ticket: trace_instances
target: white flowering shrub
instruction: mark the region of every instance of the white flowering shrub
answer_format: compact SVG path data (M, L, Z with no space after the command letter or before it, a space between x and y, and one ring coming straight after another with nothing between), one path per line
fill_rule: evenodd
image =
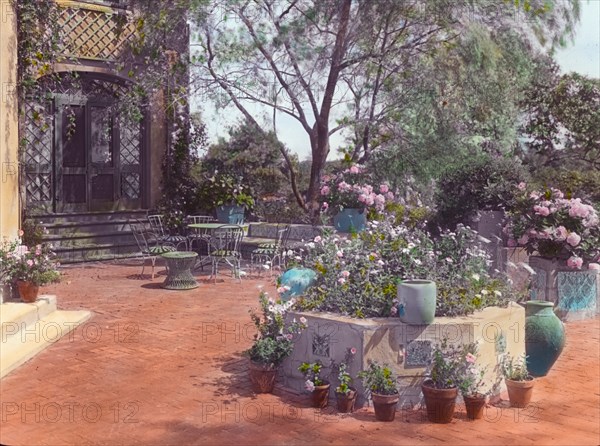
M445 232L436 238L420 228L394 224L391 220L369 222L367 230L344 239L337 234L327 234L306 244L302 255L303 266L314 269L318 274L318 281L299 302L302 309L328 311L359 318L396 316L397 284L399 280L416 279L427 279L436 281L438 290L436 316L464 315L488 306L505 304L515 297L504 280L490 277L487 273L488 255L478 244L477 234L470 229L459 225L455 232Z

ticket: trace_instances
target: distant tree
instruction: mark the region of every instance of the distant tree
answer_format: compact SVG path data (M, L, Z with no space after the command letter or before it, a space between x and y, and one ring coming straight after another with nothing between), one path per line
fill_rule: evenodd
M420 74L405 81L387 94L391 101L398 101L397 95L402 97L404 102L372 138L371 145L376 151L369 163L376 174L393 184L402 180L403 173L424 180L435 178L450 168L459 166L471 159L482 155L501 156L512 155L517 147L518 128L522 111L521 100L538 66L530 46L514 32L491 32L477 24L471 26L455 44L447 47L430 57L422 57L418 66Z
M600 79L594 79L575 73L559 75L557 65L550 65L545 72L530 88L524 102L527 115L522 129L526 138L525 146L526 150L525 157L531 165L599 171L600 167Z
M252 188L258 198L265 195L286 195L289 190L289 170L281 154L281 150L286 150L273 132L264 132L259 130L249 122L243 122L230 128L228 138L220 138L218 142L210 146L206 154L201 160L201 170L211 175L216 171L223 173L228 173L242 178L244 183Z

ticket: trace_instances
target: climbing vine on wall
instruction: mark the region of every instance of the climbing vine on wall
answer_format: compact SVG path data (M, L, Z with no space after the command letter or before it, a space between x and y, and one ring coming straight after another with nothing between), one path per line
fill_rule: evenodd
M59 15L58 7L53 0L12 0L17 15L18 25L17 31L18 39L18 88L20 99L37 92L38 84L37 80L43 76L52 74L53 64L61 60L60 49L60 28L58 19Z

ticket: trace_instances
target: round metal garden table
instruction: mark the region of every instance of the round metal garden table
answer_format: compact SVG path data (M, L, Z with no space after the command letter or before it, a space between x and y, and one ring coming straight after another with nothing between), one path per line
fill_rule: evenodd
M172 251L160 255L166 260L168 270L168 274L162 286L166 289L175 290L185 290L197 288L199 284L191 273L191 269L195 264L198 254L194 252L180 251Z

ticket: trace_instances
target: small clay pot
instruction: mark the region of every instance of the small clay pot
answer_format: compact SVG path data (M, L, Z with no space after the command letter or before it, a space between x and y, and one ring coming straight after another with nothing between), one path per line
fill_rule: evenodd
M324 384L319 386L315 386L315 387L311 394L313 407L318 408L323 408L327 406L328 402L329 395L330 383L326 382Z
M505 381L508 392L509 399L511 407L519 408L523 408L527 406L531 400L535 381L531 375L529 380L521 381L515 381L505 378Z
M337 404L337 408L340 413L349 413L353 412L357 394L356 390L351 387L348 393L342 393L336 392Z
M428 420L435 423L450 423L454 415L456 398L458 394L458 388L440 389L430 386L428 382L425 382L422 386L422 391L424 396L427 412Z
M39 286L31 282L25 281L17 281L17 286L20 297L24 303L32 303L36 301L38 296L39 290Z
M274 386L278 370L278 368L269 365L265 365L250 361L249 368L249 374L254 392L259 393L272 393Z
M486 404L486 396L477 394L478 395L467 396L463 396L466 408L467 418L471 420L475 420L483 418L484 409Z
M377 420L382 421L393 421L395 417L396 409L397 404L399 400L399 394L388 395L384 395L380 394L372 393L372 399L375 412L375 416Z

